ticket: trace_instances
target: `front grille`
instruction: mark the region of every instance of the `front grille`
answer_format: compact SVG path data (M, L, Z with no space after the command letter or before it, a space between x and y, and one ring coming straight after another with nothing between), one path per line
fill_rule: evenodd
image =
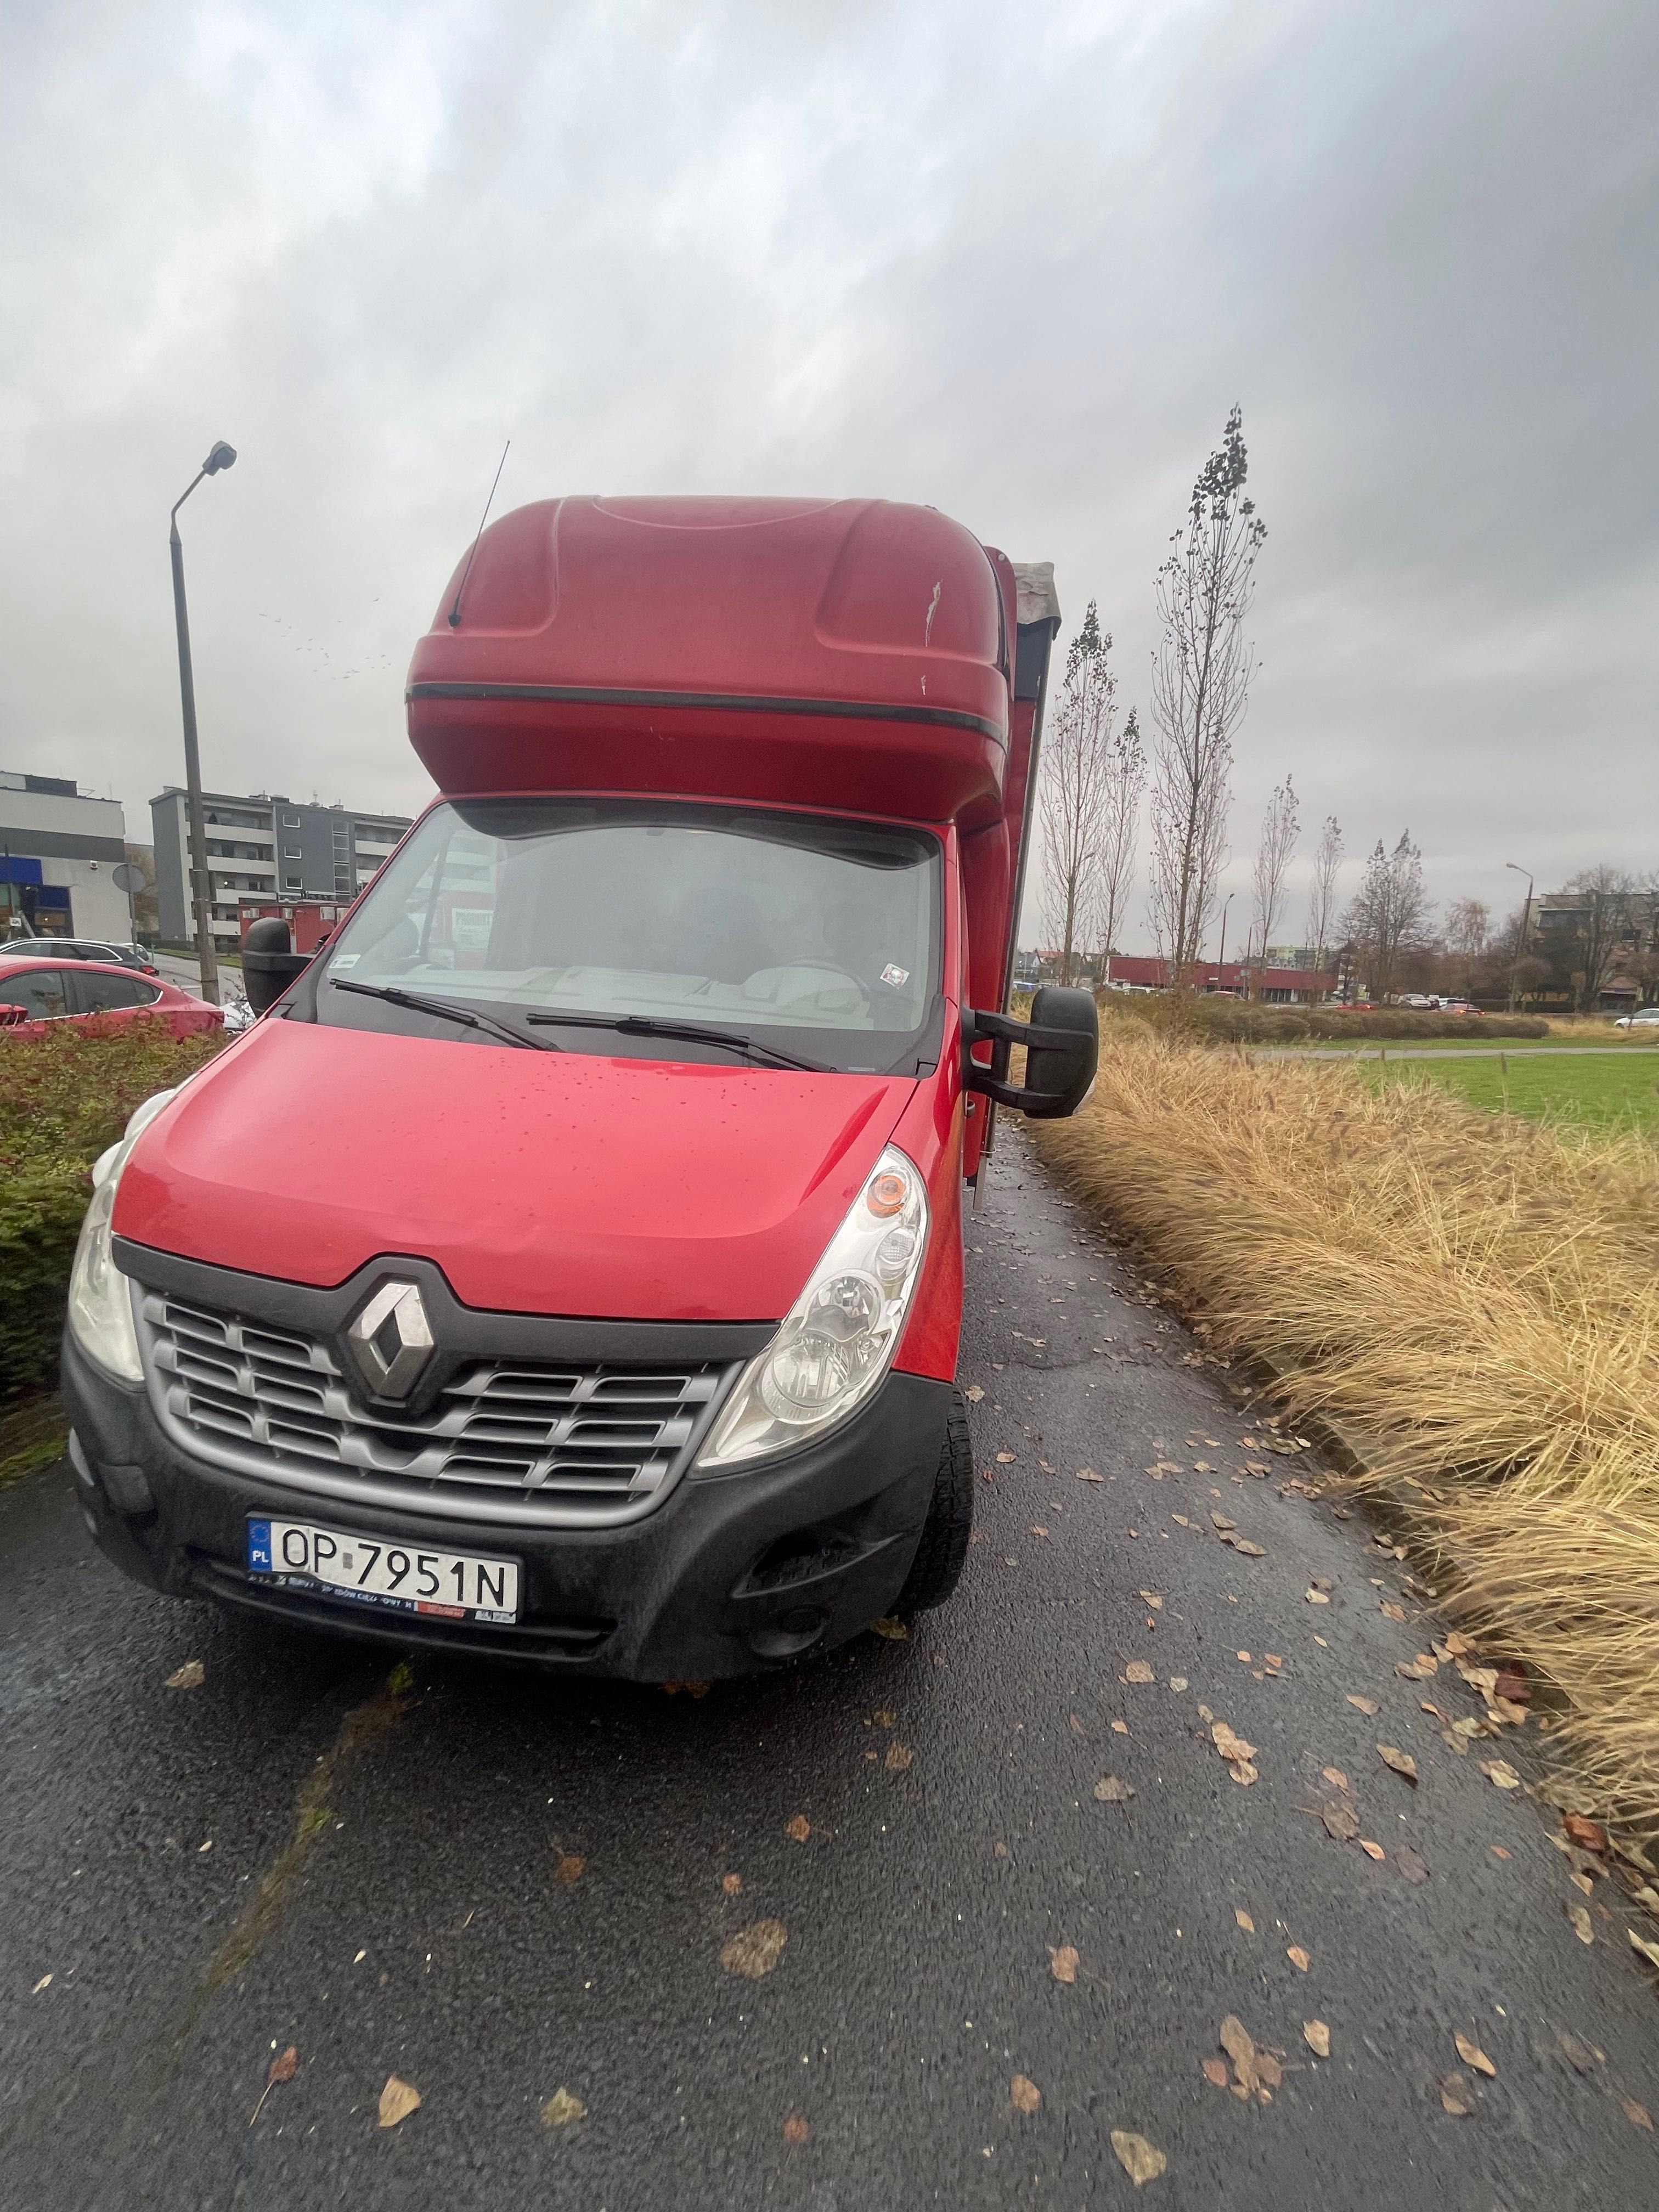
M333 1352L325 1341L155 1291L143 1292L140 1306L160 1412L191 1449L210 1460L327 1495L374 1498L467 1517L554 1524L611 1523L649 1510L684 1468L730 1370L719 1364L663 1368L472 1361L454 1371L424 1414L409 1418L368 1409L351 1396Z

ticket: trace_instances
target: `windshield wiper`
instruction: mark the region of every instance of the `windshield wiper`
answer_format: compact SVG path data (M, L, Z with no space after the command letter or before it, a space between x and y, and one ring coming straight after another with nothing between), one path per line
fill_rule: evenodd
M756 1062L803 1072L823 1073L836 1072L826 1063L780 1052L741 1033L714 1026L634 1015L613 1016L574 1012L534 1012L526 1015L526 1022L539 1025L567 1025L605 1029L625 1035L679 1039L710 1043L738 1052Z
M373 985L346 979L329 977L330 988L381 1000L398 1006L447 1018L463 1025L486 1030L514 1046L532 1049L560 1048L550 1040L546 1046L491 1017L449 1002L389 986Z

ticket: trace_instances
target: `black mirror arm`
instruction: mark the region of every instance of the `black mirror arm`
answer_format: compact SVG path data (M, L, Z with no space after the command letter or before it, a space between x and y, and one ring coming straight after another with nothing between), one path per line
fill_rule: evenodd
M1015 1044L1071 1052L1079 1048L1079 1032L1031 1024L992 1012L964 1009L961 1017L965 1086L1012 1110L1024 1110L1033 1100L1032 1091L1007 1081L1011 1050ZM994 1050L988 1065L972 1059L973 1046L990 1041Z

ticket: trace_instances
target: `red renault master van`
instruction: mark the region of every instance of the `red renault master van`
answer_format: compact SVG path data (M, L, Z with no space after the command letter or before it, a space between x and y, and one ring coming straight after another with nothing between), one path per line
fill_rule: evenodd
M717 1677L781 1662L948 1596L965 1558L975 1484L957 1366L964 1189L979 1174L995 1103L1046 1115L1074 1111L1093 1079L1096 1010L1086 993L1039 993L1029 1028L1005 1014L1055 601L1048 568L1021 570L935 511L878 501L577 499L532 504L489 527L457 571L410 671L409 733L441 793L313 958L291 952L280 919L250 929L244 974L261 1021L179 1091L148 1102L98 1169L71 1288L62 1367L82 1508L104 1550L145 1583L290 1620L647 1680ZM1028 1047L1023 1086L1008 1080L1013 1044Z

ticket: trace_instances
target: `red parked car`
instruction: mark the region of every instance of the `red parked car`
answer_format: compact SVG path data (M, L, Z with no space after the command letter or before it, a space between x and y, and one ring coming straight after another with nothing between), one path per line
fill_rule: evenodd
M0 963L0 1036L40 1035L46 1023L65 1020L81 1026L94 1018L125 1020L143 1016L161 1018L176 1036L210 1030L223 1025L222 1012L159 977L143 975L129 966L89 961L12 955Z
M105 1552L143 1582L286 1620L647 1680L705 1679L777 1664L948 1598L966 1559L976 1478L956 1368L962 1306L963 1193L981 1174L994 1105L1050 1118L1075 1111L1092 1083L1097 1036L1091 993L1038 990L1029 1025L1006 1014L1055 601L1047 566L1022 570L933 509L867 501L573 499L532 505L495 523L457 570L410 672L410 736L441 793L315 955L295 952L280 916L249 926L242 972L258 1024L177 1092L147 1102L99 1168L71 1284L62 1370L81 1509ZM1024 1085L1008 1080L1012 1045L1028 1048Z

